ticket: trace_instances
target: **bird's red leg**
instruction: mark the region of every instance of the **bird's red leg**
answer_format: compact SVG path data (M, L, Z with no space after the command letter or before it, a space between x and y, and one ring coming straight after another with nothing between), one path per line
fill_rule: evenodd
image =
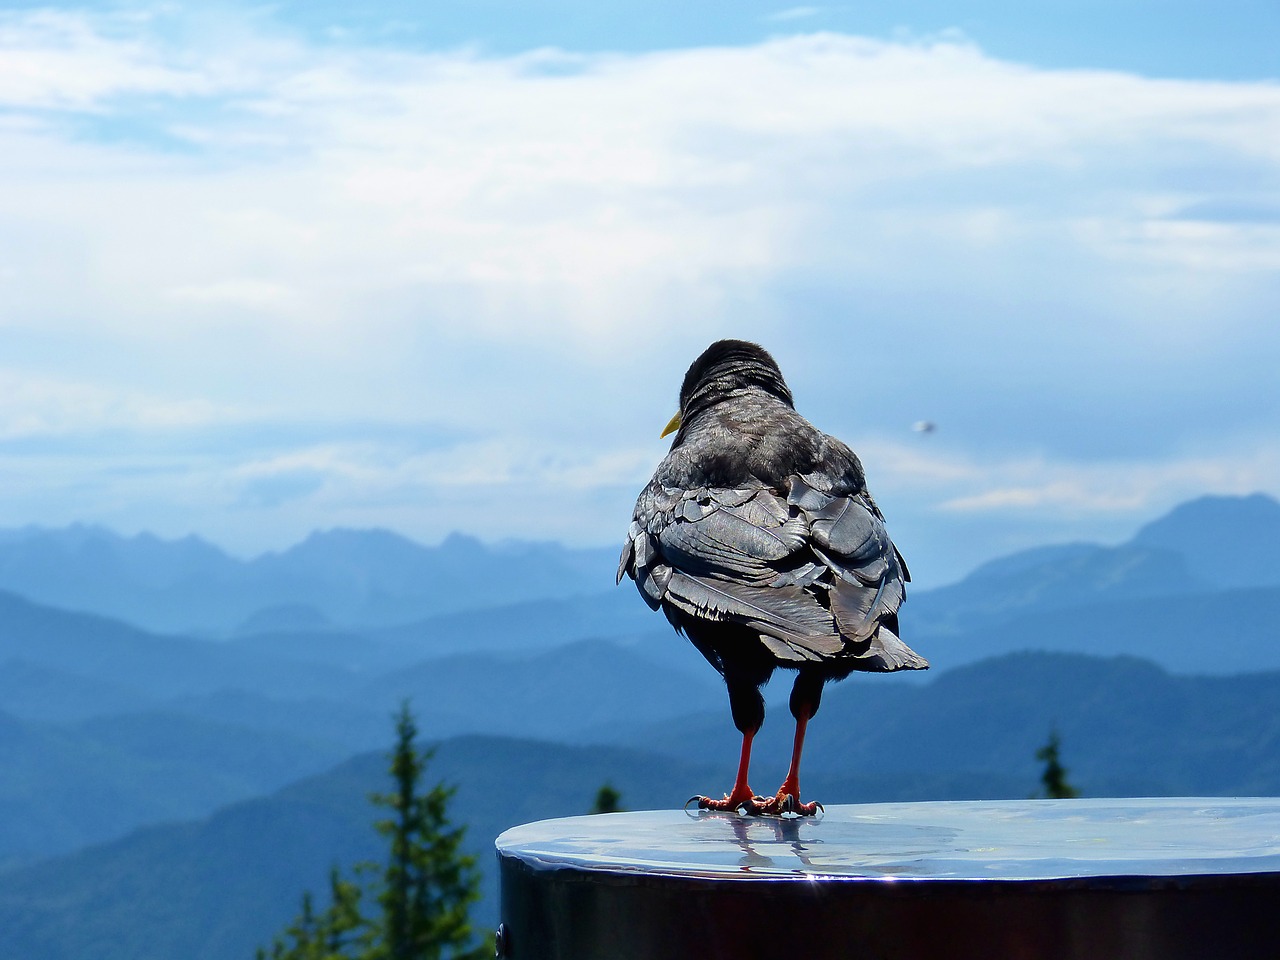
M799 779L799 770L804 741L809 715L806 713L797 718L793 746L793 752L788 773L779 791L779 795L788 794L798 799L800 794Z
M805 703L797 714L792 758L788 773L778 791L777 795L766 802L763 812L776 813L793 812L808 816L816 814L818 807L816 803L800 803L799 768L808 721L814 712L811 705Z
M751 747L756 730L744 731L737 776L732 791L721 800L716 800L706 797L697 797L699 808L722 811L736 810L745 804L754 812L759 807L748 781Z

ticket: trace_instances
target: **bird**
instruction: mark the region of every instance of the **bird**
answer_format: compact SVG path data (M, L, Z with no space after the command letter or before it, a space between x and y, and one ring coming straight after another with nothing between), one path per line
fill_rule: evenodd
M800 763L807 726L818 711L825 684L853 673L927 669L928 662L899 639L898 613L911 573L888 534L882 514L868 490L861 461L845 443L818 430L795 410L793 397L774 358L757 343L728 339L712 343L689 367L679 391L679 408L661 436L676 432L671 446L637 499L617 571L617 583L630 576L649 608L661 611L724 679L734 724L743 737L736 776L732 789L720 799L696 795L698 809L754 815L807 816L821 812L821 803L800 801ZM766 716L762 688L778 667L796 671L789 703L796 727L789 771L775 796L757 796L748 783L752 743Z

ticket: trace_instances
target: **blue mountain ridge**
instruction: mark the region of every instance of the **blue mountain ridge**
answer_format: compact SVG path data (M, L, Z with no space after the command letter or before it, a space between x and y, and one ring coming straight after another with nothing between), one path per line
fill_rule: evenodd
M314 660L282 658L252 645L159 636L100 617L57 610L0 592L0 716L7 717L0 804L0 863L25 861L102 840L157 819L196 815L319 769L341 757L378 746L385 738L388 717L403 698L420 703L419 722L436 736L483 732L575 740L597 725L676 716L693 703L716 696L718 681L708 670L683 674L616 644L586 640L534 651L420 654L386 664L380 654L343 665L328 648Z
M0 531L0 588L47 604L124 620L156 632L224 636L266 620L268 627L284 615L289 622L363 627L386 626L459 610L475 609L549 597L569 597L608 589L617 549L575 550L551 543L502 543L490 546L457 533L435 546L425 546L386 530L333 530L317 532L287 550L243 561L194 536L168 542L146 533L127 538L97 526L75 525L61 529L30 527Z
M82 929L112 929L147 955L112 889L146 893L134 870L174 879L213 870L229 890L210 910L257 915L234 867L255 863L255 851L193 846L211 862L168 863L182 845L240 809L260 831L290 830L251 797L298 777L314 776L288 795L291 813L324 834L304 793L337 789L322 771L342 756L377 748L389 738L389 714L401 698L411 698L425 732L448 743L497 743L503 736L539 737L517 766L533 789L587 804L604 773L589 763L574 771L575 745L656 756L684 794L727 788L738 747L721 684L691 646L640 601L630 583L612 587L616 550L576 551L545 544L484 544L461 536L427 548L383 531L340 531L316 535L289 551L241 562L198 540L167 541L77 528L0 532L0 810L0 938L0 956L83 956L63 909L74 903L117 903ZM1036 548L982 565L957 585L912 593L903 610L903 631L935 667L924 676L856 677L829 688L811 733L806 781L831 801L1027 795L1035 786L1034 752L1057 727L1071 776L1088 794L1269 793L1280 790L1275 721L1280 675L1280 503L1260 496L1203 498L1180 506L1120 545L1066 544ZM790 715L775 703L757 746L757 789L775 787L789 751ZM457 759L459 777L506 795L523 781L494 785L510 753L479 748ZM202 907L178 898L169 956L233 956L187 951ZM638 774L648 760L611 772L634 807L664 796ZM289 906L264 929L277 930L295 908L300 876L285 863L265 871ZM504 584L482 598L461 588L480 573L480 582ZM194 622L202 638L163 630L161 622ZM150 627L107 616L149 610ZM16 585L28 582L60 599L25 597ZM159 828L157 821L203 816L210 820ZM350 850L355 842L334 834L325 849ZM60 882L81 891L59 901L51 892ZM349 826L364 815L352 809L338 818ZM320 890L324 876L301 882Z
M34 527L0 530L0 588L48 605L120 619L151 631L221 637L238 633L403 632L423 622L490 609L562 600L561 617L585 598L610 594L618 547L571 549L552 543L485 543L457 533L430 547L385 530L333 530L317 532L290 548L243 561L194 536L167 541L145 533L127 538L100 527L80 524L56 530ZM1074 605L1091 599L1164 595L1229 588L1280 585L1280 503L1263 493L1246 496L1206 496L1181 505L1142 528L1128 543L1115 546L1064 544L1027 550L980 566L959 583L928 591L913 591L905 613L922 633L944 632L1019 608ZM609 617L627 617L627 605L604 601Z

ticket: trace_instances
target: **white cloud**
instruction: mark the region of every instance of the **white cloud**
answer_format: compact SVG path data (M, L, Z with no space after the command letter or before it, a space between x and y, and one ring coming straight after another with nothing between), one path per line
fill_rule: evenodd
M208 83L197 73L166 64L164 54L134 30L141 25L132 17L121 21L89 19L80 14L45 10L0 13L0 106L59 110L101 110L107 98L130 94L186 95L208 91ZM127 35L112 37L103 28L125 28Z
M198 427L244 417L244 411L216 404L199 398L181 401L132 389L106 386L96 383L29 374L21 371L0 369L0 441L65 436L115 430L167 430Z
M991 59L958 43L896 44L820 33L745 47L587 58L544 51L508 58L298 47L264 37L238 48L176 47L143 20L130 36L102 36L93 20L42 14L9 18L8 47L22 58L0 89L11 107L140 124L142 140L111 145L27 131L7 138L5 165L25 173L25 197L0 205L8 232L83 250L60 294L41 294L46 313L77 312L85 295L128 305L114 322L143 329L169 321L172 295L353 324L370 296L442 288L480 333L535 338L550 327L569 335L617 339L642 322L674 330L724 312L733 293L814 264L876 263L877 251L936 236L998 252L1050 229L1076 235L1079 255L1119 261L1136 255L1233 271L1274 269L1280 243L1273 229L1169 221L1144 214L1150 189L1133 189L1112 204L1108 180L1178 150L1196 157L1273 165L1280 160L1280 138L1258 132L1280 129L1280 87L1153 80L1120 74L1036 70ZM985 170L1004 170L1021 196L977 195L945 181ZM1027 199L1025 186L1039 178L1101 180L1101 193ZM193 144L198 154L160 155L145 142L147 130ZM56 152L64 169L56 180L22 165L22 158ZM18 288L50 276L11 251ZM917 207L909 198L915 182L947 193L946 202ZM149 114L118 98L138 91L162 98ZM183 113L196 93L215 104ZM547 74L544 65L571 62L571 72Z
M925 448L929 441L913 444L881 440L860 444L859 451L869 470L873 492L880 484L901 494L926 494L941 513L1014 516L1035 514L1073 517L1115 514L1124 516L1149 515L1204 493L1245 494L1274 487L1280 474L1280 443L1267 438L1249 447L1155 458L1101 458L1087 462L1046 456L980 456L957 448L934 453Z
M1064 448L1054 431L1132 415L1128 406L1188 406L1198 380L1280 355L1272 325L1280 235L1274 222L1208 217L1216 202L1273 208L1280 156L1280 85L1150 79L1116 72L1047 70L1000 61L959 39L893 43L832 34L784 37L749 46L599 56L544 50L508 57L303 42L262 20L205 13L197 24L172 10L137 17L8 12L0 22L0 279L0 335L17 388L0 405L0 431L11 437L163 421L447 421L471 438L448 451L411 454L307 442L186 467L210 473L175 497L189 516L204 494L227 506L252 487L258 509L292 510L289 529L305 529L308 505L393 524L413 498L461 496L469 484L505 484L518 496L555 497L585 530L657 456L634 449L664 422L685 364L712 337L729 333L765 339L811 402L870 430L971 403L996 411L967 436L998 450L990 471L971 454L921 461L918 451L888 450L886 481L933 510L1137 511L1195 485L1274 487L1274 476L1223 446L1194 464L1170 449L1183 425L1170 419L1166 449L1126 459ZM1011 454L1025 438L1003 423L1036 402L1069 411L1044 429L1044 461ZM420 536L447 520L417 512ZM1252 431L1280 428L1256 410Z
M1234 223L1210 222L1172 217L1166 219L1152 218L1119 225L1113 222L1093 220L1081 221L1074 224L1084 241L1115 260L1163 263L1171 267L1193 271L1200 276L1280 271L1280 223Z
M169 289L168 294L176 300L195 304L236 307L265 312L287 310L297 300L294 291L284 285L254 278L229 278L204 285L180 286Z

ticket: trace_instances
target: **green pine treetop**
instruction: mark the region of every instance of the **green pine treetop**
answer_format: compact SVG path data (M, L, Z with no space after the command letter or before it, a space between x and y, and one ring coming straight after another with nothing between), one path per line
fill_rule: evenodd
M1036 758L1045 764L1041 779L1044 797L1052 799L1074 798L1079 796L1079 791L1067 781L1067 769L1061 764L1059 755L1060 739L1056 729L1051 731L1049 741L1036 752Z
M479 960L493 954L486 938L474 946L468 909L479 897L479 875L474 858L460 853L465 828L450 825L447 806L455 791L441 783L424 792L420 786L432 753L416 747L417 726L406 702L396 715L396 742L391 758L392 791L371 794L371 801L388 812L373 825L388 844L387 862L357 864L356 875L365 881L343 879L337 867L330 874L329 906L317 915L310 892L303 893L301 914L276 938L270 951L258 949L257 960ZM378 907L371 915L364 912L365 904Z
M590 814L612 813L621 811L621 793L609 783L607 782L598 789Z

